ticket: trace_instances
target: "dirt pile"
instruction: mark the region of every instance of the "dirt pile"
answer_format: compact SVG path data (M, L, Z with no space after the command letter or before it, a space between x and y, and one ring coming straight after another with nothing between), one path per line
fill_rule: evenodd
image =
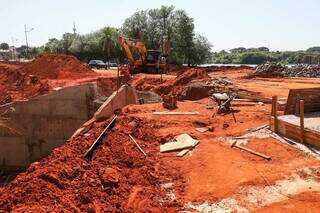
M1 63L0 66L0 75L4 73L10 72L15 70L19 68L20 67L19 65L7 64Z
M37 76L33 75L26 75L16 71L18 70L8 70L0 73L0 105L8 103L14 100L24 100L36 95L44 94L49 91L49 86L47 80L40 80Z
M44 94L50 90L48 80L53 79L61 79L85 76L89 74L94 74L94 72L84 65L76 58L74 56L59 54L42 54L30 63L22 65L0 64L0 104L8 103L14 100L25 100L40 94Z
M192 82L193 80L208 79L210 78L206 71L202 69L192 68L187 70L186 70L181 74L174 79L168 81L154 88L153 90L160 95L167 95L169 94L178 96L180 100L184 99L188 99L188 97L185 97L186 89L188 84Z
M292 66L285 66L278 64L262 64L257 67L254 73L249 76L250 77L301 77L316 78L320 78L320 65L305 65L301 64Z
M70 55L58 54L42 54L34 60L18 69L19 72L24 73L36 75L42 79L55 79L61 76L63 77L68 74L72 73L76 74L87 73L92 73L93 71L89 68L81 63L76 57Z
M77 212L135 212L139 211L154 212L166 212L178 209L179 205L177 199L171 200L166 189L160 185L182 179L177 169L166 166L158 154L160 142L165 139L157 137L157 130L162 126L160 122L138 118L127 114L118 118L116 125L103 140L103 144L94 152L91 160L84 160L83 155L109 122L96 123L92 129L84 135L78 136L69 141L63 146L54 150L50 156L38 162L32 164L25 173L20 174L16 179L6 186L0 189L0 210L7 212L13 211L30 212L60 212L64 211ZM147 154L147 158L143 155L129 138L127 134L132 134ZM183 190L182 185L174 184L179 189Z
M155 78L143 76L141 76L138 75L130 81L130 85L134 86L137 90L142 91L151 91L153 90L159 85L166 82L167 80L165 79Z
M189 68L187 67L182 65L176 64L167 64L166 71L166 73L171 74L177 74L181 73Z
M223 71L240 70L251 70L255 68L246 65L234 66L230 66L224 65L226 66L211 66L203 67L203 69L205 69L208 73L211 72Z

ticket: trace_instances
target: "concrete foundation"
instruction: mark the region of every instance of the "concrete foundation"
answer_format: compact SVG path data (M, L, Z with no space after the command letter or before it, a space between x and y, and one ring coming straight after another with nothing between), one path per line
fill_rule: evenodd
M96 94L96 83L87 83L89 84L80 85L61 89L42 96L39 96L27 101L15 102L5 105L0 106L0 114L3 114L0 123L0 169L13 169L27 166L32 162L40 159L48 155L52 149L62 145L81 125L93 116L94 112L93 104Z

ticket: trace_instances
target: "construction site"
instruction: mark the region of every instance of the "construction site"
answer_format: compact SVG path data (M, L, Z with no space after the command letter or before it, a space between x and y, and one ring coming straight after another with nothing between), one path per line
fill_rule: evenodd
M320 209L320 47L312 47L305 51L270 51L268 47L246 48L242 47L214 52L208 39L195 33L193 19L182 9L177 9L173 6L163 6L157 9L142 10L125 19L121 27L108 27L86 34L79 34L73 21L73 33L65 33L60 40L53 38L41 46L29 47L27 35L34 29L24 25L25 44L18 48L0 42L0 212L95 212L151 212L214 213L280 212L317 213ZM232 31L235 40L249 39L238 32ZM67 21L56 16L54 20L62 26ZM222 27L229 28L226 17ZM76 13L79 3L72 5ZM205 8L201 7L201 15L205 16ZM59 29L43 20L51 28ZM112 14L113 10L111 4L108 13ZM46 6L45 13L51 13Z
M320 174L319 150L320 146L319 127L319 80L315 78L276 76L270 74L270 69L252 68L248 66L191 68L168 64L167 74L155 74L141 73L132 75L128 81L124 81L125 76L119 74L119 69L107 70L92 70L72 56L55 54L43 54L27 64L1 64L1 89L0 160L1 170L0 211L5 212L188 212L307 212L319 212Z

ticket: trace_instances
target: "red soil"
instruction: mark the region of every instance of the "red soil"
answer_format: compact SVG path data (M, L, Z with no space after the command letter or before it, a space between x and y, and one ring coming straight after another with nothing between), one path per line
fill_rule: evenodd
M162 162L158 153L159 145L162 139L156 136L155 132L160 128L162 124L147 120L128 115L118 117L116 125L108 136L104 138L103 143L94 153L91 160L85 160L82 156L102 131L107 122L96 123L88 136L81 135L69 141L63 146L54 150L49 157L31 165L26 172L19 175L15 180L5 187L0 189L0 211L43 212L60 212L64 211L77 212L134 212L138 211L153 212L171 212L179 207L177 201L161 201L166 195L166 190L159 185L181 179L179 173L171 166L167 166ZM127 134L132 134L148 155L146 158L129 138Z
M67 75L71 73L77 74L84 73L92 73L93 71L89 68L81 63L76 57L70 55L58 54L42 54L30 63L27 64L21 67L18 71L22 73L27 73L28 75L32 74L37 76L42 79L57 79L59 76L63 78Z
M178 96L183 92L184 88L185 85L193 80L198 79L206 79L210 77L204 69L191 68L186 70L179 75L174 79L168 81L154 88L155 92L161 95L166 95L170 94Z
M66 79L79 78L91 75L98 76L94 72L84 65L77 59L73 56L58 54L43 54L31 62L22 66L5 64L0 64L0 104L4 104L16 100L24 100L37 95L46 93L52 89L51 84L49 84L49 79Z

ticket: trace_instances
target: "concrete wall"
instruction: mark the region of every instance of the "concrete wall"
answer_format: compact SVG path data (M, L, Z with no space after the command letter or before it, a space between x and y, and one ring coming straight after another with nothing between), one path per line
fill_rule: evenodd
M46 95L36 97L28 101L15 102L6 105L0 106L0 114L6 111L5 118L0 120L0 168L11 168L27 166L30 163L48 155L52 149L62 145L67 139L71 137L75 130L94 115L93 107L93 103L96 93L96 83L87 83L89 84L80 85L61 89L50 93ZM9 110L14 108L14 112Z
M116 91L110 96L108 98L100 107L96 112L92 118L83 124L80 128L76 130L72 137L74 137L80 134L84 134L85 132L89 131L93 124L98 120L102 120L106 119L110 117L114 114L115 110L120 109L126 106L127 105L134 104L138 104L138 97L137 92L134 87L128 86L129 85L124 85L117 91Z
M138 104L138 97L135 88L127 85L123 85L119 90L114 92L102 105L97 111L94 115L95 120L99 120L103 119L108 118L112 115L113 115L115 110L120 109L127 105L134 104Z

